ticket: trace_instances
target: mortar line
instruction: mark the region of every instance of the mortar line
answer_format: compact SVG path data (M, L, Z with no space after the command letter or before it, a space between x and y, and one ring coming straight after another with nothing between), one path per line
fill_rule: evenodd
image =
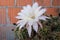
M36 0L32 0L32 5L35 1Z
M5 27L7 25L5 24L0 24L0 27Z
M9 8L22 8L24 6L7 6ZM47 7L50 8L48 7L55 8L60 8L60 6L41 6L43 7ZM0 7L1 8L6 8L6 6L1 6Z
M51 6L54 8L60 8L60 6Z
M14 0L14 6L16 6L16 0Z
M51 7L53 6L53 0L50 1Z
M10 23L9 17L8 14L8 7L6 7L6 17L7 25L6 23L7 27Z

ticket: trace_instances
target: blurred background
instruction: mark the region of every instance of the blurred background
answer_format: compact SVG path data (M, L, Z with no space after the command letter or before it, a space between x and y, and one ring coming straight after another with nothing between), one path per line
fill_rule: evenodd
M15 24L17 21L18 20L14 17L16 17L18 12L21 12L19 11L23 8L22 7L27 5L27 4L31 5L35 2L38 2L39 5L44 7L47 8L46 15L51 16L49 15L57 16L58 14L59 12L60 14L60 0L0 0L0 40L15 40L14 32L12 31L16 26L12 24Z

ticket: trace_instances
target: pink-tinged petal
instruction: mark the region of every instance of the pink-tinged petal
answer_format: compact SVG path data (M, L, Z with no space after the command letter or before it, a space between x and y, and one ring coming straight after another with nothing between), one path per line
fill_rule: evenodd
M31 37L32 28L31 25L27 25L26 27L28 32L29 37Z
M42 22L36 22L40 25L41 29L43 27L41 23Z
M24 14L20 12L19 11L18 16L24 16Z
M24 19L24 17L18 16L15 18L20 19Z
M25 20L19 20L19 22L18 20L16 24L18 24L24 21Z
M24 20L20 21L20 23L16 26L18 27L23 24L21 23L24 23Z
M27 9L31 9L31 5L27 5Z
M24 28L24 25L28 22L26 21L22 21L16 26L19 27L20 30L23 26Z
M46 20L46 18L51 19L49 17L45 16L40 16L39 19L42 20Z
M38 29L38 25L35 21L35 23L33 23L33 28L37 33Z
M19 11L18 15L22 14L20 13Z

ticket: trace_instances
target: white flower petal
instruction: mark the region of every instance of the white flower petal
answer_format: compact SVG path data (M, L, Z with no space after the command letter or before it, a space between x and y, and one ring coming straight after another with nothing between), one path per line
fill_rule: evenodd
M24 19L24 20L29 17L27 17L27 16L21 13L17 16L15 17L18 19ZM28 14L27 13L27 15L28 15Z
M37 17L33 20L36 22L40 21L39 20L39 18Z
M28 6L23 6L23 10L21 10L21 13L26 14L28 13L28 15L30 11L28 11L32 9L30 5L26 5Z
M29 26L30 25L34 24L33 23L32 19L31 21L28 21Z
M32 9L30 5L25 6L28 8L22 11L24 12L22 12L25 16L29 17L32 12Z
M34 13L35 13L35 17L37 17L40 10L41 10L42 6L41 6L37 8Z
M36 10L36 11L40 11L42 7L43 6L39 6Z
M35 23L33 23L33 28L37 33L38 29L38 25L35 21Z
M36 10L37 7L38 9L38 3L36 3L38 2L34 3L32 7L34 11L35 10Z
M42 15L46 12L46 11L45 7L43 10L42 8L38 14L38 17Z
M48 18L50 17L44 16L40 16L39 19L42 20L46 20L46 18L50 19Z
M17 19L24 19L25 16L16 16Z
M23 10L26 10L28 8L25 6L23 6Z
M28 22L25 22L22 24L21 25L19 28L20 29L25 26L25 24Z
M18 16L24 16L24 14L20 12L19 11Z
M19 27L23 22L24 24L24 20L20 21L20 23L16 26Z
M32 29L30 24L29 26L26 27L29 35L29 37L31 37L31 33Z
M26 27L28 31L29 37L31 37L31 33L32 29L31 27L33 23L34 22L30 21L28 22L28 26Z
M16 26L19 27L20 30L22 27L24 27L24 25L27 23L27 21L23 20ZM19 26L20 26L20 27Z

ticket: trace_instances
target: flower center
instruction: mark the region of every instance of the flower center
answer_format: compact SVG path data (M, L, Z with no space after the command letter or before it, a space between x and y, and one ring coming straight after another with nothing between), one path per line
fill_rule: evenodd
M33 19L35 19L35 16L30 17Z

